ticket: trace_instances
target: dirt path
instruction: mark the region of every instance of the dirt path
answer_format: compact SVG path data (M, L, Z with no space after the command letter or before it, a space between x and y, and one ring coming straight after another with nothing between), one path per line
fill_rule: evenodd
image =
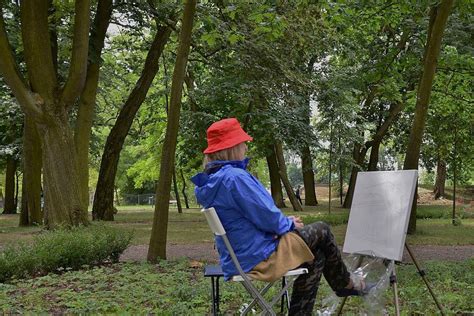
M421 246L412 246L411 248L416 258L420 263L427 260L460 261L474 257L474 245L454 246L445 246L423 245ZM218 260L218 255L213 243L202 243L198 244L170 244L167 248L167 253L168 259L176 259L182 257L200 261L217 262ZM120 258L121 261L142 261L146 260L148 245L135 245L129 247L122 255ZM412 262L405 249L403 261L406 262Z

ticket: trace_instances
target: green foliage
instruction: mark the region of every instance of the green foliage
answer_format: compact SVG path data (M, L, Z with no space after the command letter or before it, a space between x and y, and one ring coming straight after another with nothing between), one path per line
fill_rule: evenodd
M452 210L450 207L442 206L438 206L432 205L434 206L419 207L417 213L417 219L452 219ZM467 207L465 208L457 208L457 215L460 219L463 218L474 218L474 212L469 212Z
M126 249L132 238L132 232L125 233L120 230L102 225L94 225L87 227L82 227L44 232L36 236L33 243L29 244L24 243L8 245L0 255L0 282L13 278L21 278L32 275L40 275L52 272L60 272L66 270L75 270L87 265L95 265L107 262L117 262L120 254Z
M49 313L74 314L146 314L169 315L200 315L209 314L211 310L210 280L203 277L202 270L197 263L182 260L178 261L162 261L155 265L144 263L125 263L79 271L72 271L59 275L53 274L33 279L17 281L0 286L0 311L5 314L22 314L26 313L41 314ZM474 268L473 259L461 262L427 262L424 266L430 283L449 314L464 312L471 310L472 285L474 281L472 273L466 273ZM413 264L397 266L397 271L401 309L408 314L435 314L437 310ZM249 296L240 284L220 281L221 303L220 307L223 314L233 314L245 303L250 301ZM362 306L362 300L355 298L346 301L344 312L350 314L358 314ZM323 281L318 292L315 310L321 307L322 301L331 291L327 283ZM387 312L393 315L392 290L386 290L385 297ZM257 286L263 285L257 281Z
M312 222L322 221L330 225L334 225L334 226L338 225L347 224L349 217L349 213L341 213L327 214L323 214L317 213L319 214L315 216L309 215L311 216L305 216L302 218L304 223L307 224L314 223Z

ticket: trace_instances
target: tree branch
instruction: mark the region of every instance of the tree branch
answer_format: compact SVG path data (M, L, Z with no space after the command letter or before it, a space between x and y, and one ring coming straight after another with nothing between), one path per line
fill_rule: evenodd
M90 0L77 0L75 4L74 35L71 60L68 79L64 87L61 99L61 104L65 106L70 106L81 93L85 83L87 71L87 61L89 40L88 42L90 21L89 12Z
M28 72L28 78L33 90L39 94L46 104L54 104L56 97L57 80L54 68L48 24L48 9L49 7L48 0L37 0L35 1L21 1L21 26L24 51Z
M36 104L34 96L25 84L22 76L19 71L18 66L14 58L12 50L9 43L5 29L2 8L0 5L0 71L8 85L17 99L24 112L34 117L38 117L42 116L42 112L40 108L36 106Z

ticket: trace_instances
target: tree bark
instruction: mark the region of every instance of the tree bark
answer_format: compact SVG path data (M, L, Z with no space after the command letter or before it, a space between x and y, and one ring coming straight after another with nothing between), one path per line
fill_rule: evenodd
M44 190L44 203L45 223L48 228L55 228L65 226L76 226L82 224L88 224L88 215L87 210L81 200L79 179L78 174L78 168L74 143L67 121L52 121L50 127L39 130L42 140L42 150ZM67 120L66 115L63 119Z
M378 170L377 166L379 158L379 155L380 141L377 141L372 145L370 154L368 167L368 171L374 171Z
M41 177L42 161L41 157L42 153L39 135L38 134L35 123L30 118L25 118L23 138L23 179L22 198L20 222L20 226L38 225L42 224L41 199Z
M363 147L359 144L354 144L353 157L354 164L352 168L348 188L344 201L343 208L350 208L352 204L352 201L358 172L362 166L364 162L367 150L367 148Z
M74 30L70 62L69 74L63 87L59 85L53 59L54 53L51 45L48 18L49 0L38 0L36 1L22 1L20 9L22 40L27 71L30 84L26 86L14 57L4 28L3 15L0 15L0 69L7 83L11 89L27 118L35 122L43 145L42 157L44 164L44 187L46 222L47 228L87 224L87 210L81 203L78 181L78 168L72 135L69 125L68 111L74 104L84 85L87 62L90 5L89 0L75 1Z
M286 206L284 202L280 176L278 169L278 163L275 152L274 145L269 146L270 154L266 156L269 173L271 189L271 194L275 204L279 208L285 208Z
M179 43L172 81L170 103L167 126L160 164L160 172L156 195L156 201L151 235L147 258L151 262L156 262L158 258L166 259L166 248L169 208L169 203L172 173L174 167L175 155L179 125L182 92L188 57L190 49L193 21L196 8L196 0L187 0L184 5L184 9L181 30L179 36Z
M445 160L439 157L438 158L437 165L436 178L434 191L435 199L439 199L445 196L445 184L447 173L447 165Z
M311 153L309 146L305 146L302 148L301 155L302 165L303 179L305 191L305 205L310 206L314 206L318 205L318 201L317 201L315 185L314 176Z
M191 208L189 206L188 198L186 192L186 180L184 176L183 171L184 170L180 169L180 173L183 185L182 188L182 192L186 207L187 209Z
M425 47L423 66L423 70L418 88L416 102L414 120L411 129L404 164L404 170L418 169L418 164L422 139L426 120L433 82L435 75L438 58L440 51L442 39L447 22L454 0L444 0L437 6L432 8L430 15L430 22L428 32L427 43ZM416 217L417 201L415 196L412 207L408 229L408 233L412 234L416 232Z
M104 46L104 42L107 28L108 28L112 11L112 0L99 0L97 7L97 12L95 16L91 31L91 36L89 44L89 64L87 70L86 82L79 101L79 105L74 134L77 157L79 169L80 191L82 202L88 209L89 205L89 152L91 132L95 105L99 78L99 74L101 59L101 53Z
M175 166L173 169L172 183L173 181L173 189L175 194L177 205L178 213L182 214L182 207L179 194L177 183L176 170Z
M15 197L15 175L17 167L17 161L13 157L9 156L7 159L6 167L5 182L5 196L3 214L16 214Z
M134 88L121 110L117 119L107 139L101 161L98 180L94 198L92 214L94 220L100 220L113 221L114 217L113 192L118 163L120 158L120 153L136 114L144 100L155 76L159 68L159 58L163 51L171 32L171 27L162 26L158 30L151 46L148 52L141 75Z
M278 163L278 168L279 174L285 188L286 192L294 211L303 211L302 207L297 199L290 182L288 178L286 166L284 159L283 151L281 143L277 142L275 145L275 150L276 156Z

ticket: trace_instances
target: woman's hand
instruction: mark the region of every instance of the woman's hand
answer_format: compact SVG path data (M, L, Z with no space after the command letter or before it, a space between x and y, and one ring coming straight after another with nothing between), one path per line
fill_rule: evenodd
M289 219L292 220L295 226L295 228L302 228L304 227L304 223L303 222L299 216L288 216Z

